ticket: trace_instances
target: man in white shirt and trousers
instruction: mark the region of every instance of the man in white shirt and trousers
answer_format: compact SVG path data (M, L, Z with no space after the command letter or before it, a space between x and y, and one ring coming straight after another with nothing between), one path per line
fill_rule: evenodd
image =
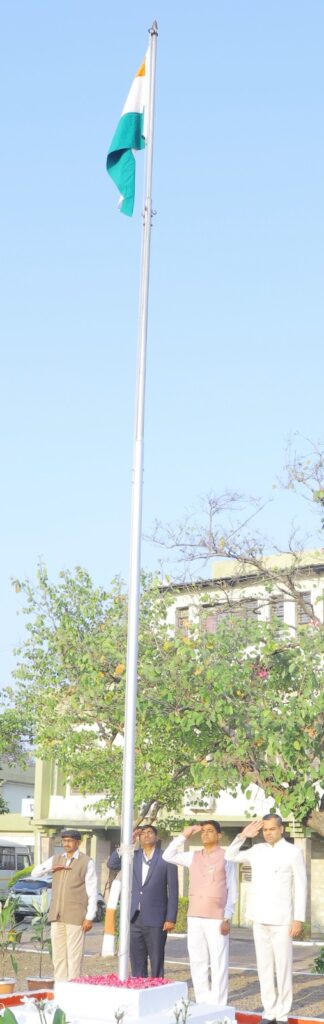
M236 869L234 865L224 861L224 850L220 847L221 827L217 821L209 820L199 824L186 827L181 835L173 840L163 853L163 858L171 863L189 868L188 947L192 980L197 1003L212 1003L216 1006L227 1006L228 983L229 941L230 923L237 897ZM201 831L202 850L182 852L181 847L190 837ZM209 963L211 970L211 988L209 984Z
M258 972L263 1008L263 1024L276 1021L280 1024L287 1021L291 1009L293 996L292 983L292 940L300 935L305 917L307 883L305 862L301 851L283 838L284 827L281 817L276 814L267 814L262 818L248 824L225 851L225 858L229 861L250 864L252 873L251 886L251 914ZM262 829L264 842L259 843L244 851L239 852L246 839L256 837ZM277 981L277 994L275 984L275 973Z

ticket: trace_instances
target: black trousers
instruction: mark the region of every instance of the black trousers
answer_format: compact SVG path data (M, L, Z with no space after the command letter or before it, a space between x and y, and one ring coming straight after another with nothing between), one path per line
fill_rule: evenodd
M148 958L150 963L152 977L164 977L164 957L167 932L162 931L162 926L157 926L143 925L141 921L141 913L137 912L131 922L130 927L130 947L131 973L133 977L148 977Z

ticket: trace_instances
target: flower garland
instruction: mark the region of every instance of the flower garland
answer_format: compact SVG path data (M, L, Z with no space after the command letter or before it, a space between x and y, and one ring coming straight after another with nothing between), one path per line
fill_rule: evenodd
M74 979L71 983L88 984L97 986L101 985L104 986L131 989L145 989L157 987L163 985L170 984L170 979L160 978L145 977L147 978L131 977L124 981L120 980L116 974L108 974L110 975L86 976Z

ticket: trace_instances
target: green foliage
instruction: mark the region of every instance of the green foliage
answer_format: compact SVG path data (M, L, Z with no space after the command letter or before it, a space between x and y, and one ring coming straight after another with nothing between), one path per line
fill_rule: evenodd
M40 1024L47 1024L46 1001L37 999L33 1001L34 1008L38 1011ZM1 1021L5 1024L17 1024L17 1019L9 1007L6 1007L1 1016ZM54 1012L54 1016L51 1015L52 1024L66 1024L66 1016L63 1010L57 1007Z
M30 749L32 732L28 723L24 708L17 704L13 707L6 707L0 714L0 758L4 757L8 763L16 765L18 764L25 765ZM0 813L7 813L9 809L0 795Z
M15 952L16 946L19 942L21 935L21 930L17 927L15 919L15 912L17 905L17 900L8 897L4 903L0 903L0 978L6 978L9 963L16 975L18 967Z
M53 1020L53 1024L66 1024L66 1016L64 1011L58 1007L57 1007L54 1014Z
M5 1008L1 1016L1 1021L5 1024L17 1024L17 1019L9 1007L5 1007Z
M321 489L313 492L313 498L315 502L320 504L324 507L324 490L323 488Z
M34 913L31 924L32 934L32 940L34 944L39 950L39 972L38 977L42 978L42 966L44 953L47 949L51 956L52 950L51 940L48 934L48 916L50 900L50 892L46 889L42 889L39 904L36 900L32 902Z
M5 814L9 812L9 806L0 794L0 815Z
M278 803L284 816L293 813L300 822L317 804L316 782L321 778L324 654L324 630L316 626L292 632L275 620L268 622L225 615L214 635L192 626L187 636L173 630L166 619L173 596L160 590L154 578L143 577L139 633L135 803L142 815L155 816L162 807L165 820L177 810L188 787L200 792L202 800L225 789L235 794L238 782L246 792L254 782ZM58 585L50 584L45 567L40 566L36 588L27 581L19 584L25 603L27 638L19 650L12 702L24 710L26 729L34 730L37 755L58 762L66 779L82 793L104 793L101 809L120 810L122 747L120 743L124 728L127 601L124 585L115 579L109 592L94 587L88 574L78 567L74 572L61 572Z
M33 864L28 866L16 872L11 878L8 883L8 887L9 889L20 879L30 875L33 868Z
M182 934L187 932L187 925L188 903L188 898L184 897L179 897L177 921L175 926L174 933Z
M314 958L313 965L312 969L313 973L322 974L324 974L324 946L322 946L317 956Z

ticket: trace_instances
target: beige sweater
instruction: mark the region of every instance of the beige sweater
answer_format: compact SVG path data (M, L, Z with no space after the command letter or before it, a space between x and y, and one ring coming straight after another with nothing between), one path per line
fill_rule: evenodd
M85 884L85 877L89 860L88 856L80 852L79 857L71 860L70 865L66 868L66 857L59 855L53 856L53 868L58 867L62 869L53 873L51 905L49 915L49 921L54 922L58 921L67 924L81 925L85 918L88 903L88 899Z

